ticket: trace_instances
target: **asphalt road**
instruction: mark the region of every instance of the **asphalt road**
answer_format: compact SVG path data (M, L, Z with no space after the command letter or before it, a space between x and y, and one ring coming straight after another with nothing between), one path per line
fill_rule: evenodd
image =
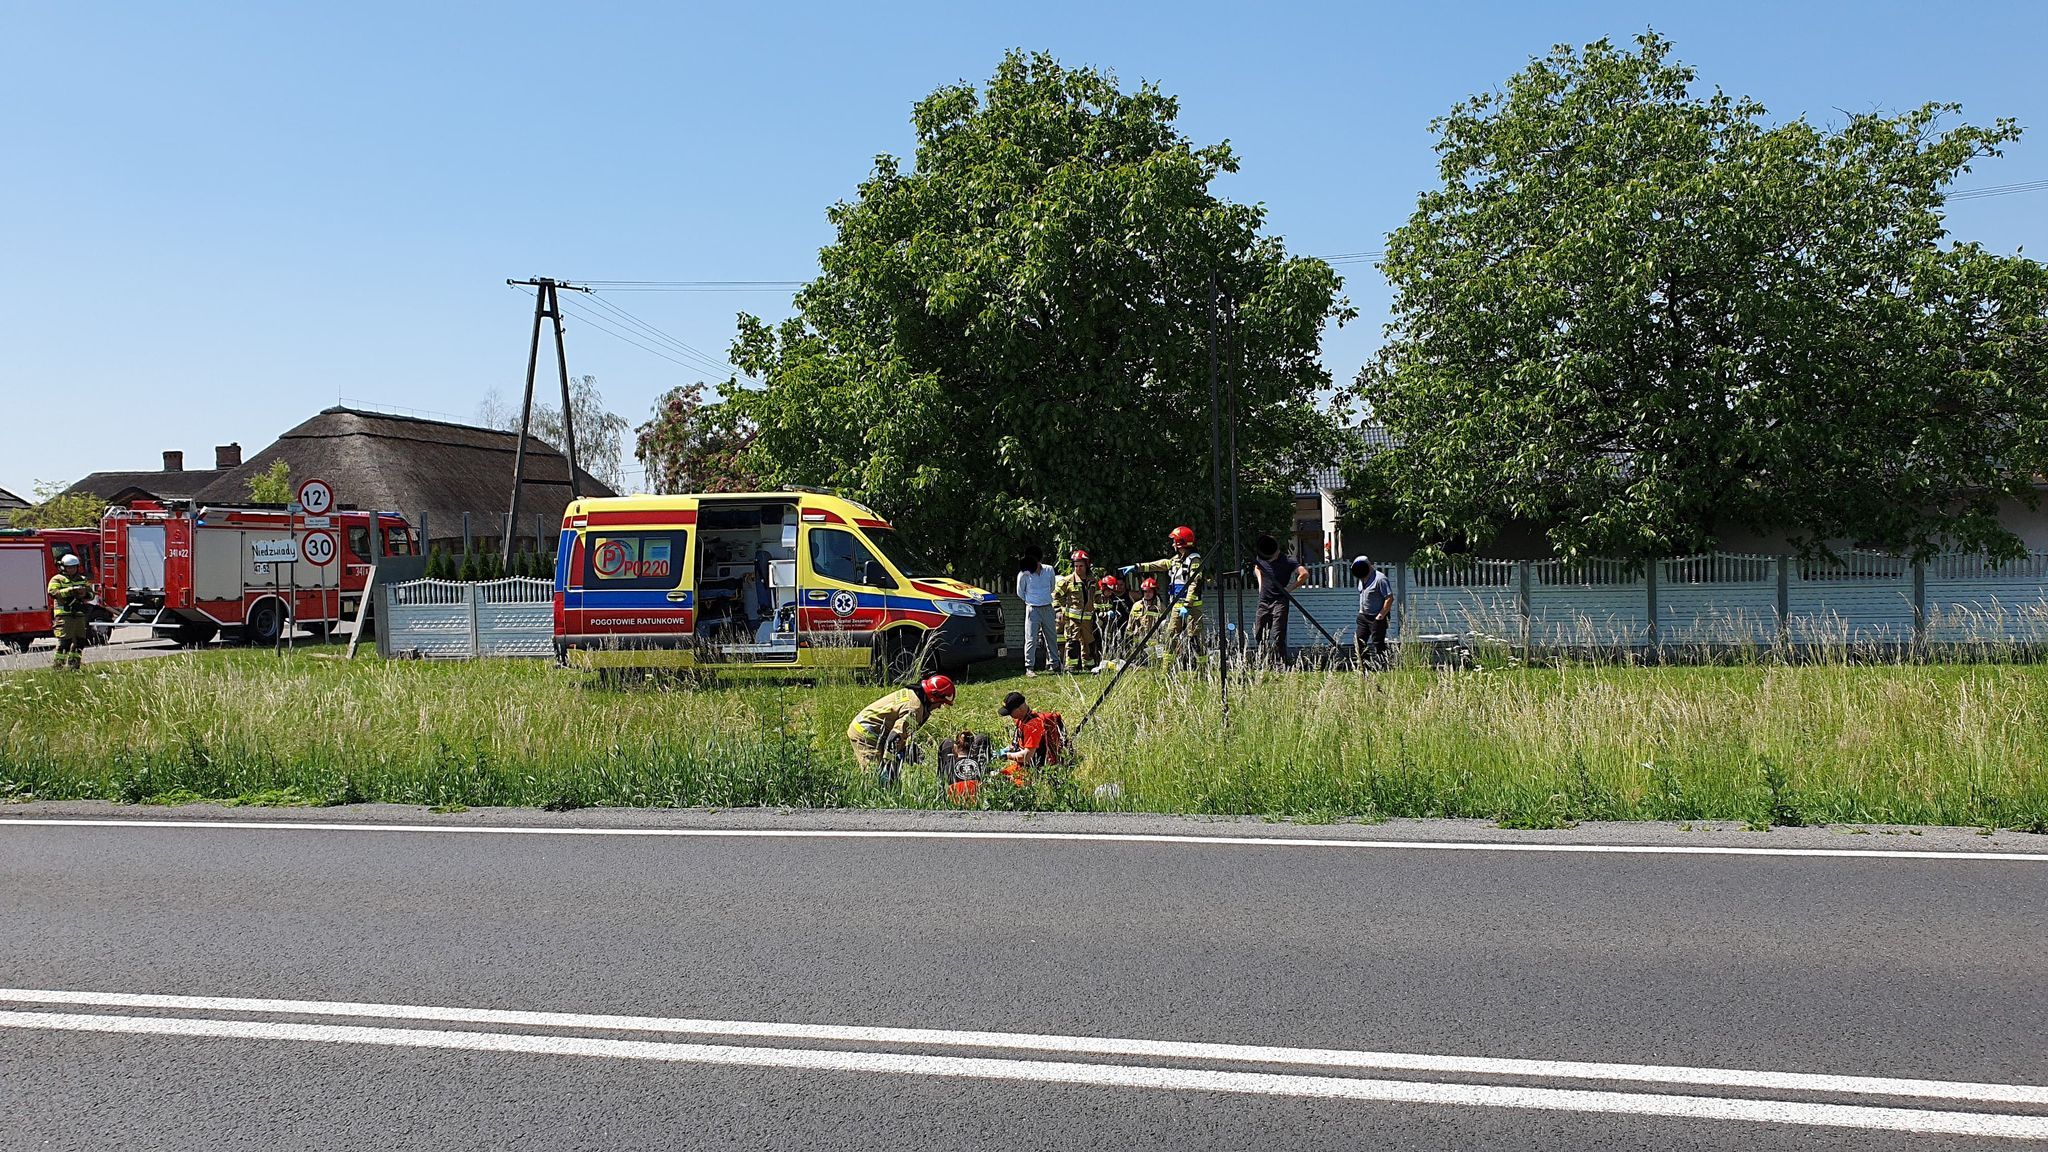
M112 631L110 643L89 647L84 651L82 662L87 665L119 663L173 656L189 650L170 639L158 637L146 628L125 627ZM47 670L51 667L55 652L55 641L46 636L33 641L26 649L0 648L0 673ZM336 628L337 638L345 638L354 626L350 624ZM298 635L300 643L321 643L302 633Z
M115 663L173 655L183 650L172 640L155 638L147 629L124 628L116 630L111 643L89 647L82 655L85 664ZM33 642L27 649L0 649L0 672L43 670L51 666L55 652L55 642L46 637Z
M911 821L919 836L833 835L830 821L745 815L750 832L794 827L817 836L707 835L700 815L687 835L576 835L278 827L30 825L28 807L0 819L0 1148L283 1148L1950 1148L2016 1145L2012 1136L2048 1135L2048 841L2019 838L2036 859L1698 854L1715 840L1639 831L1632 838L1685 853L1434 850L1421 847L1056 838L1139 827L1130 823ZM1963 1082L1929 1087L1732 1075L1726 1071ZM1383 829L1260 829L1258 837L1377 837ZM959 838L922 833L1020 828L1055 838ZM1143 830L1213 837L1231 827L1150 822ZM1908 838L1842 837L1827 848L1900 848ZM607 818L516 820L561 831ZM660 821L623 813L617 822L659 834ZM1518 1061L1648 1065L1620 1071ZM502 1018L452 1008L576 1015Z

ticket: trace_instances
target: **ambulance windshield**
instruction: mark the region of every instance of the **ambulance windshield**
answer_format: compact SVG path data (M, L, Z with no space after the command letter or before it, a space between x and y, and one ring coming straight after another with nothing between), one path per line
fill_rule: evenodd
M927 577L941 575L943 571L927 558L901 540L893 530L866 528L865 533L870 543L905 577Z

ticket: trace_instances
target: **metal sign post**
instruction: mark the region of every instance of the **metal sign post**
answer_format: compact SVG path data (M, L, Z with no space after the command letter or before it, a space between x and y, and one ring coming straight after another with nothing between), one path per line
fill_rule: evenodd
M329 529L321 528L307 531L300 540L300 550L304 559L315 567L321 615L326 622L323 626L331 630L334 617L328 614L326 582L328 568L335 563L339 552L339 543L335 532Z
M335 508L335 496L332 486L326 480L310 476L297 487L295 500L288 506L292 516L291 531L302 556L316 567L317 591L320 615L330 629L333 618L328 612L324 570L333 560L338 548L334 534L325 530L329 522L329 513ZM298 604L295 582L291 616L296 626ZM315 554L314 547L325 547L325 558ZM325 537L325 546L315 544L315 537ZM320 532L304 532L316 524L320 527Z
M303 506L296 498L287 505L287 537L292 559L289 565L288 576L290 595L284 619L280 621L280 635L286 648L295 648L295 636L287 634L296 630L298 603L296 577L296 561L298 554L298 525Z

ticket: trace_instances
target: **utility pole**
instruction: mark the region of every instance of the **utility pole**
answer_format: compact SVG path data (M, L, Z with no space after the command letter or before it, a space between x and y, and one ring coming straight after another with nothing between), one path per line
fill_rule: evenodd
M555 343L561 394L564 437L572 499L581 495L566 356L558 291L563 289L588 293L590 289L544 277L507 281L508 285L534 288L536 303L522 403L521 419L516 447L509 515L502 545L501 564L510 565L514 526L518 523L526 450L528 440L543 318L551 319Z
M1239 638L1243 636L1243 610L1245 595L1241 549L1242 545L1242 533L1239 498L1239 474L1240 470L1237 440L1237 430L1242 418L1240 403L1240 378L1243 372L1232 372L1229 383L1230 413L1228 424L1227 456L1229 471L1229 495L1232 538L1232 571L1238 573L1238 585L1233 615ZM1236 305L1232 303L1227 322L1234 322L1236 318Z
M1220 293L1213 272L1210 278L1210 299L1208 345L1208 376L1211 404L1212 512L1216 535L1223 533L1223 466L1221 419L1222 402L1218 362L1218 330ZM1215 589L1217 607L1219 688L1222 720L1227 731L1229 721L1228 673L1229 653L1228 629L1224 620L1222 590L1219 583Z

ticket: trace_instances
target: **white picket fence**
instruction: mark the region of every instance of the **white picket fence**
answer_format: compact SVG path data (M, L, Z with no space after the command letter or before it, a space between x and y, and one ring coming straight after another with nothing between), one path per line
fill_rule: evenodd
M429 658L544 657L553 655L553 582L544 579L508 578L481 582L455 582L426 578L392 585L387 592L387 615L378 628L380 649L386 656L415 656Z

